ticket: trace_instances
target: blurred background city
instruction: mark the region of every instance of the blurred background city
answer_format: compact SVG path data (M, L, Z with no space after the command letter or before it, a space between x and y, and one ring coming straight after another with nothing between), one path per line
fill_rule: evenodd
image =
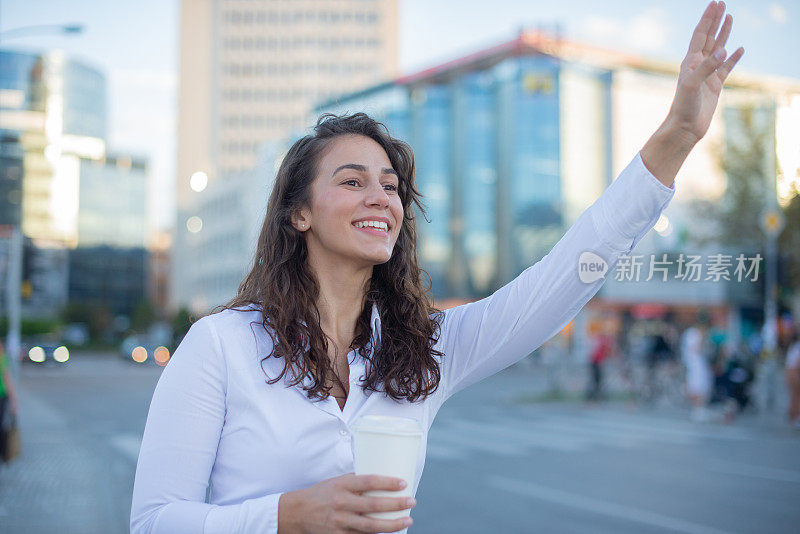
M419 256L439 308L484 298L542 258L623 169L665 117L674 92L679 65L705 1L568 1L279 0L1 1L0 15L0 335L19 404L23 454L0 468L0 532L126 532L136 457L153 386L193 319L232 298L250 266L275 172L290 144L308 132L322 112L367 112L412 146L429 223L419 226ZM800 521L795 502L800 481L796 452L800 386L798 337L800 314L800 71L797 3L730 1L735 26L728 52L744 45L746 54L725 86L713 124L678 174L674 199L654 227L567 328L520 363L455 398L437 420L412 532L486 532L502 514L502 532L527 532L531 524L555 531L706 532L791 531ZM511 434L496 443L501 423L471 449L457 438L475 416L494 421L503 412ZM605 466L584 480L563 488L554 482L576 454ZM521 459L537 484L512 484L495 474ZM471 516L457 505L486 498L499 502ZM474 454L486 454L494 477L472 473ZM688 357L694 332L702 334L702 362ZM698 371L708 384L701 396L691 384ZM496 496L499 488L517 487L510 499ZM668 457L680 484L661 465ZM620 481L619 472L638 474Z

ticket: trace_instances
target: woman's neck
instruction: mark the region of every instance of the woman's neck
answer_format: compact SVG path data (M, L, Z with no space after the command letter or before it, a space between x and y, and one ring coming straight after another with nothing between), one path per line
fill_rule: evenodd
M373 269L372 267L358 269L328 262L324 263L311 261L310 266L319 285L319 295L316 303L320 314L320 325L323 331L338 344L348 346L352 340L355 334L356 323L362 312Z

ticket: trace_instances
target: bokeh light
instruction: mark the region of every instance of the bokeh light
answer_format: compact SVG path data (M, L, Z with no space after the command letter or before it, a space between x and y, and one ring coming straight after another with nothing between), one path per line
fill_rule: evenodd
M187 221L186 225L188 230L193 233L197 233L201 231L203 226L203 223L201 218L197 216L191 216Z
M45 361L45 352L43 348L36 346L30 349L28 354L31 361L35 362L40 363Z
M61 363L65 363L69 358L69 352L66 346L60 346L55 349L54 354L54 359Z
M207 187L208 181L208 177L206 173L202 171L198 171L193 173L190 179L190 186L193 191L197 192L201 192Z
M168 349L164 346L160 346L154 350L154 359L156 363L160 366L165 366L168 362L170 358L170 354Z
M132 354L132 359L138 363L142 363L146 361L148 356L147 350L143 346L138 346L133 349Z

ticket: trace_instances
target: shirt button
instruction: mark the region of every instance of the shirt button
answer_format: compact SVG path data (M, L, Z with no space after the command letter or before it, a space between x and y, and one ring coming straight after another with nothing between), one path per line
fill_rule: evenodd
M339 432L341 436L346 436L348 435L348 431L343 429L342 428Z

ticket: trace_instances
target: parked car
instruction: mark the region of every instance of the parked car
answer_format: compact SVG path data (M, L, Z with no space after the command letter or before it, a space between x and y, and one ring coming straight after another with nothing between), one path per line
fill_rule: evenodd
M35 365L61 365L66 364L69 360L69 351L67 347L59 342L58 338L50 337L40 337L22 341L20 353L20 360L26 364Z
M170 357L168 349L154 341L151 336L137 334L133 334L124 338L120 345L120 354L123 359L140 364L165 366Z

